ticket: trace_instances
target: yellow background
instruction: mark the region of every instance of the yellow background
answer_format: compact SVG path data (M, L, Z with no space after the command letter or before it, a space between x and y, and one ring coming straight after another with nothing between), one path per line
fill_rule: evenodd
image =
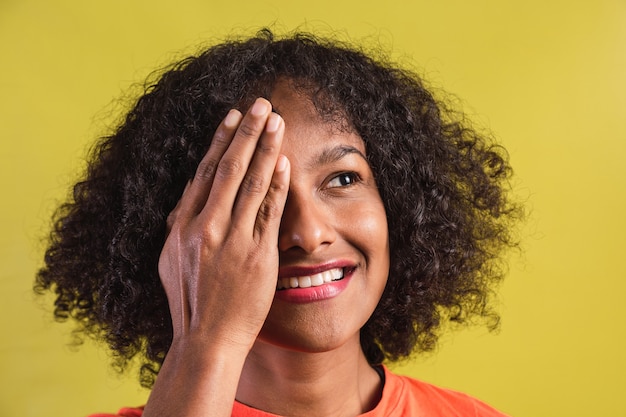
M497 336L480 329L446 335L437 354L422 358L401 369L417 377L468 392L517 417L592 416L626 416L626 244L626 2L622 0L508 2L497 0L390 1L350 0L179 1L175 2L112 0L97 2L74 0L0 0L0 220L0 416L77 416L143 403L148 393L139 389L134 374L119 379L108 367L106 352L89 344L76 352L68 348L71 326L52 323L46 311L36 304L29 288L42 256L42 243L50 213L80 169L87 147L111 119L109 103L157 67L208 39L276 23L278 29L291 29L306 22L312 28L341 31L356 39L368 37L375 39L402 61L412 60L435 88L441 87L461 98L465 110L497 135L508 148L517 174L517 193L528 201L530 217L522 232L525 253L513 258L510 274L501 291L502 330Z

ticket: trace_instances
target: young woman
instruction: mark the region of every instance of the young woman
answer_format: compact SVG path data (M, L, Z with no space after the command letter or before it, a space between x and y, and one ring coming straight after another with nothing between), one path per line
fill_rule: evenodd
M38 274L36 289L57 291L56 317L76 319L81 330L107 341L121 366L137 355L143 359L141 383L153 389L145 409L122 409L119 415L138 416L389 416L503 416L496 410L469 396L391 373L382 363L434 348L442 321L466 322L481 316L494 325L498 319L487 303L493 285L501 278L500 253L512 244L508 231L517 211L506 195L510 170L504 151L470 129L431 96L416 76L347 46L301 33L278 39L265 30L253 38L222 43L177 64L150 85L115 133L99 142L84 180L75 186L72 199L58 210L45 265Z

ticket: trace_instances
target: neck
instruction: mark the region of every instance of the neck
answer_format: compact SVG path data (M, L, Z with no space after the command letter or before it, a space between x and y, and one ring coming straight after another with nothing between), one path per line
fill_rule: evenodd
M249 406L275 414L286 416L328 416L337 417L356 416L374 408L380 399L382 385L378 374L368 363L357 340L330 352L314 353L307 353L284 349L261 341L256 342L245 363L236 396L237 400Z

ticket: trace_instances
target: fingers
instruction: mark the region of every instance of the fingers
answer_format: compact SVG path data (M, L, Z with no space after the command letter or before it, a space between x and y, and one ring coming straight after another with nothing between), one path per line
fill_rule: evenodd
M241 148L242 142L250 142L253 146L261 134L271 110L271 105L266 99L258 98L245 117L236 109L231 110L217 128L207 152L199 164L193 179L184 192L177 210L178 215L195 216L204 208L212 189L214 179L216 175L229 176L236 180L237 174L241 175L245 172L250 156L254 149L253 147L245 154L236 154ZM224 160L224 155L234 142L240 143L231 150L230 157Z
M233 224L244 230L251 230L257 236L269 228L278 230L280 220L287 196L289 181L289 163L286 157L279 157L284 131L284 122L278 114L272 112L270 102L259 97L244 117L238 110L231 110L217 129L208 151L201 161L192 181L187 185L179 203L168 219L168 231L177 218L191 218L198 215L203 217L206 226L214 232L224 231Z
M214 221L214 225L228 225L231 221L244 227L248 226L250 231L254 223L256 214L270 185L282 142L284 124L281 117L271 111L271 105L266 99L257 99L242 121L233 138L216 169L211 190L202 213L203 216L208 216Z
M279 153L281 148L284 130L284 123L281 117L274 113L270 113L264 132L258 142L252 159L237 194L232 215L233 222L240 225L246 230L252 230L256 223L258 215L266 216L258 212L262 207L265 211L277 204L276 197L281 193L277 190L285 190L289 180L284 178L284 171L288 168L285 164L286 158L281 159L279 164ZM267 198L274 199L274 201L265 203Z
M218 127L213 137L209 149L199 164L193 179L187 186L176 209L182 214L187 214L191 216L198 214L205 205L210 192L217 167L224 154L228 148L244 116L237 109L231 109L225 118Z
M269 189L258 210L254 227L254 236L257 241L268 233L273 233L269 237L275 243L278 239L278 233L288 194L290 175L290 166L289 161L286 156L280 155L276 164Z

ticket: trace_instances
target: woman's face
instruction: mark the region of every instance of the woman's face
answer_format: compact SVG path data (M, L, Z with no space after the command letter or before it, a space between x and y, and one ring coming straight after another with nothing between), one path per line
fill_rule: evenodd
M301 351L314 352L328 351L344 344L349 340L358 341L360 329L370 317L380 298L386 283L389 267L388 231L385 210L376 186L373 174L365 157L365 145L358 135L324 122L317 113L309 100L290 89L287 83L281 83L273 93L271 99L274 110L282 116L285 122L285 133L282 152L290 160L291 170L289 194L282 219L278 242L280 263L277 289L271 310L259 337L263 341Z

